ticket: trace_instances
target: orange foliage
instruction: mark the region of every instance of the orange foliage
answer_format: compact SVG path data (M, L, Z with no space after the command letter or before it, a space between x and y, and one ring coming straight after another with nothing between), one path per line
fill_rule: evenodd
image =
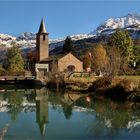
M84 69L86 69L90 67L91 63L91 57L89 52L86 52L86 53L83 59L83 65Z
M94 48L93 53L93 59L92 57L93 66L94 70L98 70L102 71L106 69L107 68L109 64L109 60L106 50L102 45L98 45L98 46Z
M27 59L30 61L32 61L36 60L37 56L36 57L36 52L31 51L31 53L30 51L27 55Z

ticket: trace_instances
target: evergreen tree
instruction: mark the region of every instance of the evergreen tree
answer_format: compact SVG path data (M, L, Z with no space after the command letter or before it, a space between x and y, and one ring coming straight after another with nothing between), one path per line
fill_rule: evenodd
M134 39L134 44L135 48L134 53L136 56L136 62L135 63L137 68L140 68L140 39L136 39L135 41Z
M73 43L71 39L71 37L67 36L64 42L62 53L68 53L73 51Z
M140 46L135 46L135 52L134 50L136 57L136 66L140 68Z
M133 42L128 32L127 31L123 31L119 29L118 28L114 34L113 34L109 40L108 45L110 46L117 47L122 51L122 55L126 55L127 53L127 51L128 47L133 46Z
M16 44L12 44L12 47L7 50L6 55L6 67L8 71L12 73L13 71L13 73L16 72L22 72L24 69L24 61L21 54L20 50L17 48Z
M137 61L136 57L137 59L135 52L136 47L130 46L129 48L128 46L127 53L127 60L129 65L133 67L135 67L136 64L135 64Z
M128 65L131 66L133 66L135 62L136 57L134 52L135 48L133 42L133 41L128 32L127 31L123 31L119 29L117 29L117 30L110 38L108 44L109 46L118 48L120 52L121 59L120 70L124 73L126 73L126 68L127 70Z

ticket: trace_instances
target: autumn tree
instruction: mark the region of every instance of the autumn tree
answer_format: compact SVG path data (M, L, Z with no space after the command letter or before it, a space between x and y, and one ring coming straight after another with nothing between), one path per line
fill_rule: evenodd
M116 47L111 46L110 48L109 46L107 47L106 48L109 60L109 65L108 69L110 70L110 75L114 76L115 75L119 74L120 72L121 57L120 49Z
M71 37L67 36L64 42L63 46L62 53L68 53L73 51L73 43Z
M35 61L36 59L36 52L32 51L31 51L27 54L26 58L29 60L27 61Z
M7 49L6 56L6 65L5 66L8 71L12 73L21 72L24 70L24 61L21 54L20 50L17 48L16 44L12 44L12 47Z
M90 52L86 52L83 58L83 67L85 70L89 67L91 67L91 54L90 56L91 53Z
M92 54L92 59L93 69L96 73L100 74L104 74L104 75L109 73L108 69L109 63L109 58L108 58L106 50L104 46L100 44L98 45L93 49Z
M6 70L4 68L2 64L0 64L0 75L1 75L5 74Z
M25 66L27 70L34 71L34 65L36 61L37 57L36 59L36 52L35 51L31 51L29 52L28 52L27 56L26 54Z

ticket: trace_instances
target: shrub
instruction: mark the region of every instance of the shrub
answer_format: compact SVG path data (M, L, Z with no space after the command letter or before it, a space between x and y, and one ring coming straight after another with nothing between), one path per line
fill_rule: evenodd
M0 75L4 75L6 71L5 70L1 64L0 66Z
M132 90L130 89L131 87L131 81L124 79L120 81L119 85L124 88L125 92L126 91Z
M110 77L103 77L101 78L100 78L92 83L92 84L89 88L88 90L91 91L104 90L102 89L108 88L111 84L112 78Z

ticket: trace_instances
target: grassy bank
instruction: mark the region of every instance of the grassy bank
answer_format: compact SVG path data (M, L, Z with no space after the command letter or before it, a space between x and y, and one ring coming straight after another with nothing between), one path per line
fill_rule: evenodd
M89 78L91 77L86 78L82 77L83 78L71 78L65 81L66 83L66 88L73 91L78 91L86 93L88 92L92 93L96 93L98 95L102 95L111 98L115 100L135 100L136 101L140 100L140 76L115 76L114 78L110 77L95 77Z
M115 75L114 80L119 79L124 80L128 80L132 82L137 84L140 83L140 76L116 76Z

